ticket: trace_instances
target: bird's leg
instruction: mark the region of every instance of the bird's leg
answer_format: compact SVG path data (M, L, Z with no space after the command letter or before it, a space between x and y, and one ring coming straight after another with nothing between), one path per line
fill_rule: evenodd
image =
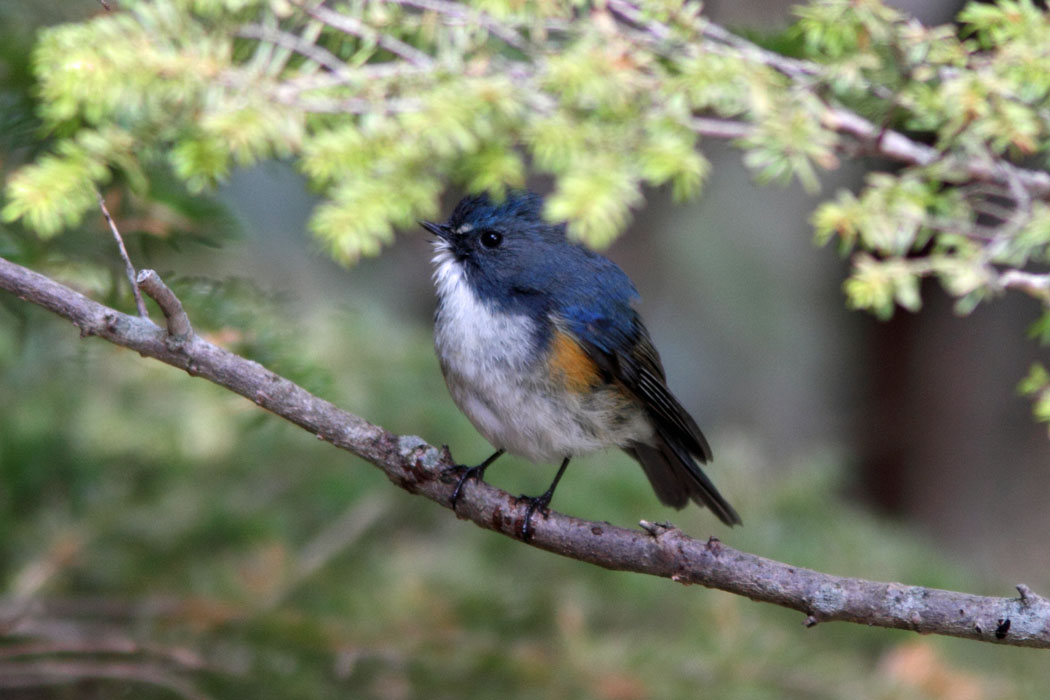
M521 532L523 541L529 541L532 536L531 519L533 515L537 510L546 515L551 500L555 489L563 475L571 458L567 456L563 461L554 479L546 491L541 495L537 497L520 496L518 500L527 500L529 503L526 513Z
M500 448L486 459L480 464L466 469L460 477L457 483L450 499L450 504L454 512L461 494L464 483L470 479L474 479L479 481L483 480L485 470L497 459L505 453L504 449ZM457 464L457 468L464 466Z

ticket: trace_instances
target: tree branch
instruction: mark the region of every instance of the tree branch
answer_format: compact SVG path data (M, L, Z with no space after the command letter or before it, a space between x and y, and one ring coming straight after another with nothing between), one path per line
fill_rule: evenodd
M1019 270L1006 270L999 275L998 284L1005 289L1016 289L1044 302L1050 301L1050 275L1031 273Z
M446 0L388 0L397 4L416 8L437 13L448 17L465 25L472 23L478 24L491 34L497 37L510 46L524 52L530 49L529 44L511 28L503 24L498 20L479 10L459 3Z
M331 10L321 5L309 6L300 0L292 3L300 8L310 16L326 25L350 35L369 41L375 41L377 45L407 62L418 67L430 67L435 62L429 55L396 38L378 31L355 17Z
M125 246L123 239L108 210L101 192L95 191L100 208L116 242L122 259L125 265L125 271L131 286L139 316L144 318L149 315L136 283L136 271Z
M193 684L185 681L170 670L159 664L148 662L136 662L58 659L22 661L16 663L0 661L0 689L38 688L49 685L66 685L87 680L113 680L130 681L165 688L178 696L192 700L204 700L205 696L199 692Z
M1000 159L984 159L950 156L894 130L880 127L853 111L825 100L825 109L821 117L824 125L846 139L838 148L882 158L896 163L921 167L942 161L951 171L963 173L975 182L990 183L1015 190L1020 186L1028 197L1050 200L1050 173L1020 167ZM784 56L764 48L701 16L687 20L690 30L703 39L703 50L735 55L748 62L762 65L781 73L802 89L815 92L828 70L818 63ZM386 0L391 3L435 13L450 21L463 24L476 23L508 45L524 53L524 59L490 63L489 70L516 74L515 79L529 81L537 74L537 58L530 53L528 44L509 23L451 0ZM372 41L401 59L393 62L392 70L405 67L428 70L437 65L434 56L379 31L352 16L338 13L319 4L312 6L304 0L295 0L293 4L311 17L336 30ZM643 38L657 53L695 49L682 43L671 26L646 17L639 4L625 0L609 0L610 15L624 28ZM369 101L358 98L330 99L292 102L306 111L324 113L356 113L379 109L390 112L413 111L423 106L410 100ZM691 125L702 136L734 140L751 135L754 126L743 121L696 116ZM310 57L303 42L285 34L248 24L239 30L241 36L248 36L288 46L332 70L338 59L319 53ZM530 93L542 93L542 88L536 87Z
M797 567L733 549L715 539L695 540L669 525L642 523L643 530L631 530L551 512L548 517L534 519L531 546L610 569L648 574L713 588L804 612L807 626L829 621L843 621L1020 646L1050 648L1050 602L1019 585L1020 598L986 597L930 588L841 577ZM149 320L127 315L98 303L42 275L0 258L0 288L72 321L83 336L96 336L206 379L250 399L262 407L380 468L395 485L447 507L457 477L447 449L435 448L416 436L397 436L318 397L251 360L237 356L192 334L179 342ZM528 504L488 484L469 481L458 503L457 514L482 527L517 539Z
M258 24L247 24L242 26L235 32L238 37L254 39L286 48L318 64L337 76L342 75L350 71L349 66L325 48L293 34Z
M188 316L184 310L180 301L154 270L146 269L139 272L135 280L136 287L140 288L158 304L167 321L167 330L172 339L179 341L183 340L192 334L192 328Z
M835 105L828 105L822 119L825 126L857 142L863 152L907 165L925 166L942 159L943 154L934 148L913 140L899 132L879 127L855 112ZM699 33L706 39L728 48L747 61L764 65L781 73L800 86L811 89L811 84L824 75L825 69L818 63L787 57L765 49L704 18L698 25ZM993 183L1016 190L1020 187L1027 195L1044 199L1050 196L1050 173L1022 168L1002 160L966 159L951 157L946 162L952 170L965 173L975 181ZM639 7L625 0L609 0L609 6L616 15L641 28L657 41L667 41L674 37L670 27L644 17ZM733 139L741 137L735 131L724 132L724 137ZM706 135L723 137L718 130ZM694 128L706 121L696 120Z
M897 131L882 129L863 117L847 109L830 107L824 115L824 124L839 133L856 139L864 152L906 165L925 166L942 159L943 154L934 148L910 139ZM964 160L952 157L945 162L952 170L964 173L975 181L992 183L1006 187L1022 186L1027 194L1036 198L1044 199L1050 196L1050 173L1022 168L1003 161L972 159Z

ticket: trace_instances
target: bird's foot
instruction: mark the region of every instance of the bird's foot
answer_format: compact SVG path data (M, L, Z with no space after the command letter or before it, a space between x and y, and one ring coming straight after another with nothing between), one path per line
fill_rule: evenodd
M524 520L522 524L520 532L522 540L526 542L531 540L534 532L531 523L533 515L538 511L545 519L549 512L549 506L553 493L549 491L540 496L532 497L523 494L517 498L519 503L528 503Z
M456 465L449 468L448 471L461 471L450 499L450 506L455 513L458 501L462 493L464 484L469 480L473 479L482 482L485 469L488 465L480 465L473 467L467 467L464 465Z
M464 484L469 480L483 481L483 477L486 469L497 459L506 452L501 448L496 451L480 464L474 467L465 468L465 465L456 465L448 469L447 472L463 470L465 469L459 477L453 492L450 498L450 506L455 513L457 504L462 492Z
M554 492L572 457L566 457L562 462L551 484L543 494L537 497L519 496L518 502L528 502L528 506L521 530L522 540L526 542L531 540L533 533L531 522L533 514L538 511L546 518L549 512L549 506Z

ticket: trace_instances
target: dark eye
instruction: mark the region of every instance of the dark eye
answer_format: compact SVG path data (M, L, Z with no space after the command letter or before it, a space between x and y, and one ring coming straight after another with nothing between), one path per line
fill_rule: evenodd
M503 235L495 231L488 230L481 233L480 238L481 243L485 248L494 249L500 246L503 240Z

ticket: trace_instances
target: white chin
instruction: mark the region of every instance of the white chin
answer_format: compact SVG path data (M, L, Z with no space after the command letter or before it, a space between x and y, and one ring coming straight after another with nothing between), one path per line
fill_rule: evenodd
M432 259L434 265L433 280L439 296L444 296L463 283L463 268L461 263L456 260L448 243L438 238L434 244L435 253Z

